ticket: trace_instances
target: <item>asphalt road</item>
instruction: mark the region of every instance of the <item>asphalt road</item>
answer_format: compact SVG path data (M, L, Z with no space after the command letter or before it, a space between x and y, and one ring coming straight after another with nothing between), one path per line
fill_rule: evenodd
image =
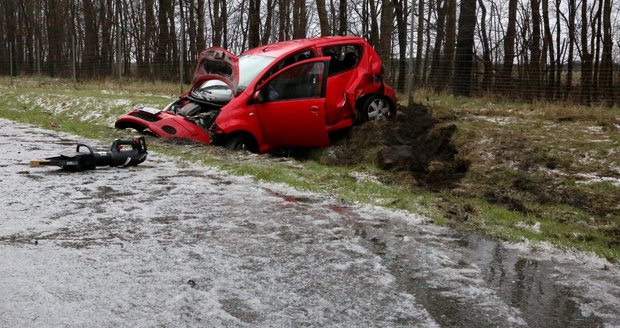
M0 119L0 327L128 327L246 326L290 327L294 326L389 327L399 326L444 327L620 327L620 272L617 266L585 254L559 251L544 245L506 244L436 226L424 217L354 204L344 204L330 197L297 191L280 185L266 184L153 154L140 167L100 169L72 174L51 167L29 168L30 159L49 157L74 148L78 138ZM108 145L92 144L101 150Z

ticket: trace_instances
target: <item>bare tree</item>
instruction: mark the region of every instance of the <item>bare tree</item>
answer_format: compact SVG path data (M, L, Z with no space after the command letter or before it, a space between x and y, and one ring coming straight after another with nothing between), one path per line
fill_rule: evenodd
M478 2L480 6L482 14L480 24L480 35L482 40L483 54L483 59L484 69L482 86L483 90L488 91L490 87L491 83L492 76L493 66L491 59L491 51L489 43L489 39L487 33L486 23L487 17L487 10L483 0L479 0Z
M447 1L443 0L437 0L437 14L436 31L435 44L433 50L430 77L432 81L434 89L438 91L443 88L443 77L441 74L441 57L442 45L444 40L445 32L445 23L447 7Z
M529 66L529 87L530 85L529 95L535 99L539 98L540 86L540 65L541 51L540 47L541 35L541 29L540 4L539 0L530 0L532 15L532 38L530 48L531 60Z
M293 38L297 39L306 37L306 0L294 0L293 11L293 20L294 24L293 33Z
M339 3L339 35L346 35L348 27L347 3L347 1L345 0L340 0Z
M611 0L604 0L603 9L603 45L602 58L600 72L600 86L603 92L603 98L606 103L611 106L615 103L613 88L614 90L613 81L613 69L612 50L613 46L611 28L611 19L612 7Z
M261 0L249 0L249 12L248 35L248 44L249 48L253 48L259 46L261 42L259 33L260 29L260 8Z
M517 14L517 10L518 0L510 0L509 3L508 20L508 24L504 41L504 61L501 74L501 79L500 86L508 86L512 78L513 65L515 54L516 23Z
M318 14L320 24L321 36L326 36L330 35L330 31L329 22L327 15L326 5L325 4L325 0L316 0L316 3Z
M422 63L423 59L422 57L423 47L423 42L425 26L424 21L424 0L418 0L418 10L417 33L417 38L416 59L415 68L416 66L415 78L416 82L420 83L423 79L424 71L425 71L424 66ZM413 42L413 40L410 41Z
M548 50L549 66L548 74L546 74L547 79L547 83L546 92L548 98L555 99L555 51L553 41L553 36L551 31L549 15L548 1L542 1L542 7L544 26L544 48Z
M590 104L592 100L591 96L592 94L592 66L593 58L588 46L588 4L587 0L582 0L581 15L581 102L585 104Z
M476 4L477 0L462 0L460 9L459 22L458 21L459 30L457 39L455 69L455 78L453 81L453 93L458 96L470 96L471 90L472 73L474 40L476 21Z
M395 11L398 36L399 57L398 68L398 77L396 87L399 92L405 92L405 83L407 67L407 20L406 16L407 8L407 0L393 0L393 4Z

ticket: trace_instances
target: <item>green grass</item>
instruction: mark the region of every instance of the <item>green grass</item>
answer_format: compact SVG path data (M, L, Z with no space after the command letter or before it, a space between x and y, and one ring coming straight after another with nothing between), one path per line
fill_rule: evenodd
M369 162L350 167L329 166L318 163L319 154L303 162L264 155L245 156L228 152L218 148L199 145L176 145L149 138L149 148L160 153L217 168L238 175L250 176L257 180L285 184L301 190L327 194L346 202L356 202L411 212L429 217L436 223L512 241L546 241L557 245L590 251L614 261L620 260L620 246L614 238L620 226L619 218L593 215L574 205L539 201L528 192L515 191L515 187L542 186L551 182L558 183L558 188L536 190L543 195L550 191L593 198L602 209L617 206L619 188L608 182L580 183L571 174L550 181L537 167L553 167L566 173L600 171L612 164L613 150L620 142L618 134L590 132L581 128L592 126L613 126L618 120L618 109L596 108L589 112L577 107L564 109L552 104L497 103L486 99L458 98L446 96L422 95L417 92L415 98L430 106L434 116L458 124L455 142L472 163L470 171L457 188L462 192L450 191L433 192L377 178L384 175ZM125 81L121 86L113 81L81 83L75 88L71 82L61 80L17 81L18 87L8 87L8 79L0 80L0 117L107 142L134 133L114 129L112 125L115 118L139 103L161 108L174 99L179 87L173 84ZM505 196L523 207L519 211L487 199L489 190ZM484 115L519 119L516 123L503 125L469 118ZM588 141L608 136L607 143ZM594 159L590 162L583 162L584 153ZM483 139L491 140L483 148L480 144ZM89 118L94 111L99 115Z

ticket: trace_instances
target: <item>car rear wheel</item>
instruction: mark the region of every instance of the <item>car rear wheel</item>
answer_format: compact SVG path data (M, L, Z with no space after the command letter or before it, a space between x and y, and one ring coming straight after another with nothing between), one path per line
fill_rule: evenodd
M392 114L392 109L390 104L385 98L377 96L372 96L366 100L362 106L361 111L361 120L362 122L374 120L378 120L385 119L389 118Z

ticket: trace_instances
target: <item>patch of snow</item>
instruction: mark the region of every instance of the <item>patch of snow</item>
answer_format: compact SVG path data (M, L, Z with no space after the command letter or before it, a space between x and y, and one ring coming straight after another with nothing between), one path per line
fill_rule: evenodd
M574 176L576 176L580 178L585 179L584 181L577 181L577 183L584 184L590 184L604 182L608 182L617 187L620 187L620 178L600 176L594 173L579 173Z
M515 224L516 227L521 229L528 230L535 233L541 233L541 226L540 222L536 222L533 224L529 224L525 222L519 222Z
M490 116L481 116L475 115L477 116L471 116L476 120L484 121L500 125L501 126L513 124L520 122L519 118L514 117L510 117Z
M591 127L586 127L584 130L584 132L591 133L600 133L604 131L603 127L601 126L589 126Z
M374 176L366 173L354 171L349 174L349 175L356 180L357 183L362 183L369 182L376 183L380 183L380 181Z

